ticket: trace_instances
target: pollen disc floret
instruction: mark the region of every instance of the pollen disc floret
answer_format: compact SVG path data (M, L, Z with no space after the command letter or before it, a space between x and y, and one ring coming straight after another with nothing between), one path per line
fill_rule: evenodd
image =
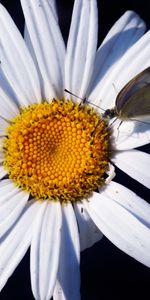
M62 202L69 201L75 201L87 196L92 191L104 183L104 174L108 166L109 146L109 134L105 123L94 109L86 105L80 105L70 100L54 100L50 103L33 104L26 108L22 108L20 114L13 119L7 130L7 137L4 142L4 165L7 170L9 177L15 181L17 185L30 192L32 196L38 199L47 199L58 200Z

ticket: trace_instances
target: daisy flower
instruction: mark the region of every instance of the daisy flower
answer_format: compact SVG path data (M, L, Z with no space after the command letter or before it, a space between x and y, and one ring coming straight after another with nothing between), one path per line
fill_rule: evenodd
M131 121L125 122L120 126L118 135L118 125L116 121L111 127L102 117L100 108L106 109L114 107L116 95L115 89L119 90L135 75L150 65L150 32L144 34L145 25L138 15L130 11L126 12L114 25L97 51L97 32L98 28L97 11L97 4L95 0L75 0L68 41L66 48L59 28L55 2L44 0L20 0L25 18L25 32L24 40L4 7L0 4L0 148L0 271L0 286L1 290L27 251L30 246L30 262L31 284L34 297L38 300L52 299L68 299L75 300L80 299L80 274L79 270L80 252L89 247L102 238L103 234L119 248L146 266L150 267L150 208L149 204L125 187L112 180L115 174L115 165L148 188L150 187L150 155L134 149L150 142L150 128L147 124ZM77 95L86 101L81 100L64 91L66 89Z

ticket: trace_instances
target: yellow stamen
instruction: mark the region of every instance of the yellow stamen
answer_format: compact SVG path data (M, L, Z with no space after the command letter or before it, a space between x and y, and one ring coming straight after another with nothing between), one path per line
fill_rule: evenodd
M45 103L31 105L27 108L23 108L20 114L12 120L11 124L7 127L7 137L4 142L4 156L5 158L4 165L11 179L15 181L17 185L30 192L32 196L38 199L48 199L57 200L61 202L72 201L76 201L87 196L95 189L104 183L104 175L108 166L109 146L109 134L107 130L107 125L95 110L86 105L80 105L72 101L54 100L50 103L44 102Z

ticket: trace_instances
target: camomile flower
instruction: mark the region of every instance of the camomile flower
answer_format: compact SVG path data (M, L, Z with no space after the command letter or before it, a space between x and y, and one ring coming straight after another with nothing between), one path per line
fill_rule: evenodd
M80 299L80 274L79 270L80 252L101 239L103 234L119 248L130 256L149 267L150 263L150 208L149 204L125 187L115 182L115 165L133 178L149 188L150 184L150 155L134 149L150 142L150 127L146 124L133 121L123 122L118 131L118 120L111 127L101 114L103 110L114 107L116 94L132 77L150 65L150 32L144 34L145 26L142 20L134 12L128 11L116 22L97 51L97 32L98 28L97 11L97 4L95 0L75 0L68 42L66 49L59 27L54 1L40 0L20 0L25 18L25 35L24 40L4 7L0 4L0 160L0 288L2 289L30 246L30 266L32 291L35 299L68 299L75 300ZM64 91L65 89L77 95L80 99Z

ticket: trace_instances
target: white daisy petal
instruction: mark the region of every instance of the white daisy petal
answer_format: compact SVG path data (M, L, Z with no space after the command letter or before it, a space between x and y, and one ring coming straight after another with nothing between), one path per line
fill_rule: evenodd
M108 72L106 72L102 79L97 86L97 93L93 99L93 95L89 95L89 98L93 100L96 104L100 105L104 109L111 108L114 106L116 97L119 91L123 88L126 83L141 71L150 65L150 58L149 54L150 50L150 30L145 35L138 40L122 57Z
M29 50L32 57L37 68L37 70L39 69L35 53L31 40L26 24L26 23L25 21L24 32L24 39ZM58 18L56 4L55 0L48 0L48 3L50 6L56 20L58 23Z
M7 179L6 179L2 181L0 181L0 208L1 206L1 205L6 204L7 201L12 197L18 193L18 187L14 185L14 184L11 180Z
M61 33L57 22L54 13L54 9L51 9L51 7L47 0L34 1L30 0L29 1L23 0L21 2L23 10L25 17L27 29L30 39L28 39L29 43L32 43L32 49L30 46L30 50L33 49L34 53L31 57L36 57L36 64L38 68L40 75L41 86L42 92L42 97L47 99L55 97L63 97L63 80L64 74L63 68L65 52L65 48Z
M22 192L20 189L17 194L13 196L1 206L0 215L0 239L7 231L20 217L25 206L27 202L29 197L28 193Z
M112 107L118 93L124 86L127 82L140 72L146 68L150 65L150 59L149 55L150 47L150 31L149 31L139 39L126 53L118 62L116 66L112 68L112 71L110 75L109 73L109 79L106 84L101 94L102 99L104 95L104 99L105 98L104 102L105 102L109 101L109 107ZM107 106L108 109L108 104L106 107L106 103L105 104L105 109ZM108 78L108 73L107 75L107 80Z
M14 90L13 88L8 81L4 73L2 68L0 68L0 94L1 98L5 99L6 97L6 102L8 106L6 109L7 110L12 113L16 113L17 107L18 109L20 105ZM1 106L5 105L5 100L4 103L1 103ZM0 101L3 102L3 101L4 100ZM14 114L13 115L14 117Z
M115 171L115 167L110 163L109 162L108 169L107 171L106 169L106 173L108 177L105 179L105 183L108 184L113 180L113 177L114 179L116 175Z
M24 39L27 46L34 62L37 69L38 71L38 66L34 50L32 44L29 33L25 22L24 33Z
M32 225L34 221L37 212L39 208L39 206L38 202L33 203L35 202L30 201L23 210L21 215L17 222L16 221L14 225L10 227L9 231L5 235L0 241L1 245L0 250L0 258L1 256L0 263L0 291L6 283L8 279L11 275L25 254L30 244L32 231Z
M112 181L107 187L107 189L102 193L104 194L114 201L121 205L122 206L130 212L136 217L140 220L149 228L150 228L150 205L145 201L138 196L133 192L123 186L122 185Z
M56 284L53 296L53 300L63 300L68 299L73 300L80 299L80 276L79 267L80 255L79 236L78 229L74 212L73 208L71 204L68 203L62 207L63 215L62 231L61 233L62 237L61 241L60 258L58 274L58 280Z
M0 179L2 179L7 173L8 172L4 169L3 165L0 165Z
M97 98L98 100L97 94L98 96L103 86L103 77L106 74L108 80L108 71L113 70L114 66L127 50L129 48L142 36L145 30L145 23L141 19L135 12L131 11L127 11L121 17L113 26L102 43L97 52L96 57L93 76L92 81L91 89L92 91L89 98L93 100L92 102ZM111 85L112 87L112 82Z
M58 21L58 17L56 4L56 0L49 0L47 1L49 5L50 6L53 13L57 21Z
M150 188L150 154L145 153L137 150L130 150L128 151L124 151L116 152L116 153L115 157L111 158L112 162L119 168L127 174L133 178L138 181L145 186L149 188Z
M18 101L21 105L27 105L30 103L38 101L41 99L40 92L38 77L36 70L30 55L27 49L22 37L14 23L5 9L1 4L0 7L0 50L1 64L1 68L10 84L16 94Z
M115 143L115 149L119 150L123 150L132 149L150 143L150 121L148 124L136 121L123 121L123 122L120 126L120 121L118 118L117 122L114 123L113 130L113 135Z
M46 201L40 204L41 208L40 209L40 213L37 217L35 224L35 226L31 243L31 278L32 290L35 298L41 300L43 299L48 300L51 298L56 280L60 251L60 232L62 219L61 216L61 206L59 202L50 202Z
M24 38L28 47L28 49L29 47L31 51L30 53L32 52L32 55L34 51L32 45L28 31L26 24L26 23L25 21L24 32ZM55 18L56 18L57 22L58 21L58 17L57 13L56 2L55 0L49 0L47 1L49 5L50 6ZM32 47L32 50L31 49ZM35 56L35 53L34 54Z
M19 112L18 108L14 101L13 100L4 90L0 85L0 123L1 121L1 117L3 117L7 119L8 120L9 120L13 117L17 115Z
M89 201L84 201L84 204L89 214L95 223L106 236L115 245L126 253L142 263L150 267L150 230L145 224L145 223L140 216L136 217L133 212L121 204L116 202L115 199L109 198L104 193L103 194L94 193L93 198ZM128 194L126 194L124 188L124 196L126 195L128 198ZM149 215L150 213L150 205L149 207Z
M76 216L79 229L80 243L80 250L82 251L92 246L93 245L103 237L103 235L102 233L97 227L89 216L86 211L83 207L82 203L76 203L74 206Z
M87 93L87 89L92 75L97 43L97 10L96 1L84 0L76 0L74 6L72 19L67 48L65 67L65 88L72 92L81 97L85 97ZM70 96L66 93L67 98Z
M3 222L7 221L7 218L11 217L11 215L13 215L15 211L16 210L22 207L27 201L29 197L29 193L23 191L17 187L13 186L9 180L5 180L8 182L6 192L4 192L5 188L3 187L1 188L0 195L0 223ZM0 234L1 236L1 232L0 230ZM4 195L1 194L4 193Z

